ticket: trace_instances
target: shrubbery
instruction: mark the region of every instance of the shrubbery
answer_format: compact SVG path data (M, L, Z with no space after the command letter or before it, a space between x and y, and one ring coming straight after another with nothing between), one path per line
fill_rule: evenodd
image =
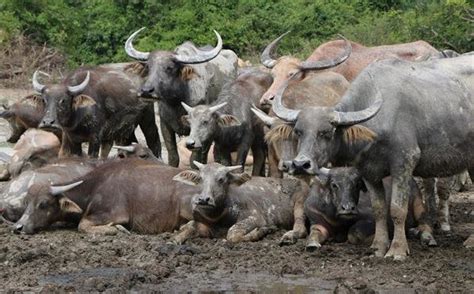
M151 50L156 48L171 49L186 40L192 40L198 44L215 43L213 29L218 30L223 37L226 47L234 50L240 55L255 61L259 53L268 42L287 30L293 31L282 43L280 52L294 54L301 57L306 56L320 44L333 38L338 32L350 39L366 45L388 44L423 39L440 49L450 48L460 52L474 51L473 15L474 11L467 0L421 0L417 1L403 0L282 0L278 1L258 0L164 0L160 1L144 0L1 0L0 5L0 46L8 43L15 35L23 33L39 44L46 43L63 51L68 57L69 66L76 66L82 63L95 64L128 60L123 49L124 42L130 33L143 26L147 27L135 45L142 50Z

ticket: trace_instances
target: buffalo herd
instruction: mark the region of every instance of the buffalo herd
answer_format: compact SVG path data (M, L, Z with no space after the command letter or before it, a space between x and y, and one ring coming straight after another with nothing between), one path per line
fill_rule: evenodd
M33 93L11 105L5 105L0 116L9 122L12 133L7 142L16 143L12 156L0 152L0 159L7 163L0 177L9 181L0 198L1 219L16 233L33 234L58 222L75 224L82 233L115 234L175 232L171 239L176 245L196 237L224 237L230 242L256 241L277 230L286 230L279 245L292 244L305 237L306 250L316 250L329 240L371 245L376 256L403 260L410 253L406 235L418 237L426 246L437 246L432 228L449 231L449 194L453 181L468 180L467 171L474 173L474 53L459 54L451 50L439 51L425 41L373 47L367 47L341 37L320 45L305 61L289 56L274 57L278 44L289 32L273 40L261 53L261 66L239 66L242 62L232 50L223 49L222 37L214 30L218 45L199 47L187 41L173 51L157 50L146 53L135 48L133 42L144 27L129 36L125 43L125 53L135 61L94 66L80 66L54 84L39 68L32 76ZM139 125L148 146L138 144L134 131ZM252 177L244 171L250 153L252 157ZM162 140L167 150L167 164L162 159ZM180 152L179 136L190 153ZM108 156L112 148L117 149L117 156ZM83 143L87 143L87 156L83 155ZM159 128L155 116L155 105L158 110Z

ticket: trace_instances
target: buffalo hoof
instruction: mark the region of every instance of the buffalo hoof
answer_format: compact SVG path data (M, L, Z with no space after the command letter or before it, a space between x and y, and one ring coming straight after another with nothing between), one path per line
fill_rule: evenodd
M120 232L130 235L131 233L131 232L121 225L115 225L115 228Z
M297 242L297 238L294 231L289 231L285 233L280 240L279 245L282 246L295 244Z
M438 245L436 241L432 235L431 233L427 232L421 232L420 237L421 243L430 247L434 247Z
M464 248L473 249L474 247L474 234L471 234L466 241L462 244L466 247Z
M306 251L309 252L313 252L317 250L322 246L319 242L312 240L313 241L308 241L306 245Z
M440 226L440 230L443 232L450 232L451 230L450 224L445 222L443 223L441 223Z
M384 258L392 258L396 261L404 261L407 257L409 253L409 250L407 244L393 243L392 242L392 246L391 246L389 251L385 254Z
M374 255L377 257L384 257L387 252L390 245L388 239L385 241L377 241L374 237L374 239L370 248L374 250Z

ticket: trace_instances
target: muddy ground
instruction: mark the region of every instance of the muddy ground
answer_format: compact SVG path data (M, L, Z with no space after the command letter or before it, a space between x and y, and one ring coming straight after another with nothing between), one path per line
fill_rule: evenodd
M362 292L367 293L474 292L474 250L463 248L463 242L474 230L474 188L469 191L453 195L451 208L452 234L437 233L435 237L440 246L432 248L421 246L417 240L410 240L411 256L404 262L375 258L367 246L358 246L342 243L329 243L316 252L305 252L303 239L294 245L283 247L278 246L278 240L283 234L282 230L258 242L242 244L231 244L221 239L194 239L181 246L167 244L172 234L153 235L121 234L114 236L94 236L77 233L74 227L67 228L59 227L32 236L12 234L6 224L0 224L0 292L31 291L56 292L72 291L87 292L105 291L114 292L157 290L165 292L250 292L295 293L317 292L322 293L343 293ZM7 130L2 120L0 124L0 138L2 142Z

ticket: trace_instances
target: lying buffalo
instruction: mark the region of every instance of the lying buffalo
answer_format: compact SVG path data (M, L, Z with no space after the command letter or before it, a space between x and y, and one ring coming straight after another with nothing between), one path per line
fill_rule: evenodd
M88 156L97 157L101 148L101 157L106 158L114 141L120 145L129 145L134 137L134 131L137 125L140 125L148 144L156 156L161 156L161 146L154 114L153 104L138 100L135 89L141 84L143 68L140 64L128 63L122 64L109 64L91 67L85 66L77 69L68 74L64 80L58 84L44 85L38 81L38 71L33 74L33 88L41 95L45 110L45 114L39 127L50 130L61 128L63 132L60 156L82 155L81 143L89 142Z
M210 145L214 142L214 153L216 161L227 166L232 165L231 152L236 151L237 155L236 165L244 166L249 151L251 148L254 159L252 175L265 176L265 149L263 124L253 116L250 110L252 105L257 103L263 93L272 82L271 75L256 69L252 69L240 74L235 80L225 85L216 101L208 105L200 105L192 107L182 102L183 106L188 114L186 118L190 125L190 133L186 140L186 147L191 150L200 149L208 150Z
M6 119L9 123L11 130L11 134L7 141L7 142L12 143L16 143L20 137L27 129L32 128L36 128L40 123L44 115L44 104L41 96L34 94L25 97L16 102L9 106L4 106L4 110L0 112L0 117Z
M367 67L354 82L336 107L312 107L301 110L292 110L283 106L279 94L273 106L274 113L284 120L295 124L294 133L299 137L298 154L291 162L296 172L313 174L321 167L331 162L334 166L349 164L354 161L363 178L371 197L377 225L372 247L376 250L376 255L404 259L409 251L404 226L407 213L409 184L412 175L426 177L450 176L474 165L474 154L471 149L474 137L474 57L469 55L452 58L428 60L424 62L410 62L396 59L376 62ZM385 199L382 179L390 174L393 180L392 184L390 214L395 226L394 238L390 247L387 227L387 220L389 216L384 209ZM356 132L361 133L356 143L348 144L346 139Z
M317 177L313 183L308 198L305 203L305 214L311 224L310 233L306 246L307 250L313 250L320 247L327 239L334 239L338 241L348 241L353 244L371 244L375 231L375 221L366 187L360 175L355 167L340 167L329 169L321 168ZM427 218L421 194L415 182L411 179L410 186L408 216L405 226L420 235L422 242L434 247L437 243L432 235L432 229L427 223ZM390 201L391 178L385 178L384 183L386 198Z
M261 60L262 64L271 69L274 80L273 84L262 97L261 102L263 104L267 103L271 104L276 93L286 81L290 80L295 83L304 79L304 75L296 75L299 73L305 73L308 69L312 69L314 65L320 63L325 60L331 60L346 50L347 46L345 40L333 40L320 45L304 62L296 58L288 56L283 56L277 59L273 59L271 55L280 41L288 32L283 34L269 44L261 54ZM361 71L373 61L396 57L401 59L413 61L422 59L433 54L436 55L440 52L423 40L410 43L389 45L372 47L366 47L360 44L350 41L352 52L351 56L336 66L331 68L330 71L339 73L351 83Z
M7 166L5 170L1 175L1 180L7 180L11 177L15 177L24 171L38 168L45 165L53 160L57 158L60 146L60 142L57 136L52 133L36 129L28 129L20 138L14 147L12 156L1 159L7 161Z
M199 104L209 104L215 101L225 82L234 79L237 73L237 56L232 50L222 50L222 40L219 34L215 32L219 42L216 47L197 48L192 42L186 42L176 48L173 52L169 51L155 50L151 52L140 52L133 47L133 40L144 28L131 34L125 44L126 53L132 58L145 62L148 74L138 93L141 97L154 99L158 100L161 131L168 151L169 164L175 167L179 166L179 157L176 142L176 134L181 136L189 134L189 129L180 118L186 114L181 102L193 107ZM206 149L202 152L193 152L192 158L205 161Z
M45 228L58 221L68 222L78 224L79 231L88 233L107 234L113 234L125 229L148 234L173 231L192 218L191 196L199 190L193 187L172 181L173 177L182 170L158 163L137 158L125 158L104 163L89 173L65 185L52 185L48 183L42 183L34 185L29 189L26 198L27 206L25 212L15 225L16 231L31 234Z
M227 231L227 240L232 242L253 241L259 240L277 228L290 229L281 239L281 243L294 243L298 239L307 236L303 211L303 205L308 193L308 186L302 181L295 179L280 179L257 177L250 178L247 174L235 174L231 171L242 169L240 165L228 167L215 163L205 165L195 162L200 172L190 170L184 171L175 176L174 180L194 186L200 186L196 195L192 198L193 220L188 223L180 229L180 233L174 239L178 244L193 236L197 235L207 237L214 235L220 229Z

